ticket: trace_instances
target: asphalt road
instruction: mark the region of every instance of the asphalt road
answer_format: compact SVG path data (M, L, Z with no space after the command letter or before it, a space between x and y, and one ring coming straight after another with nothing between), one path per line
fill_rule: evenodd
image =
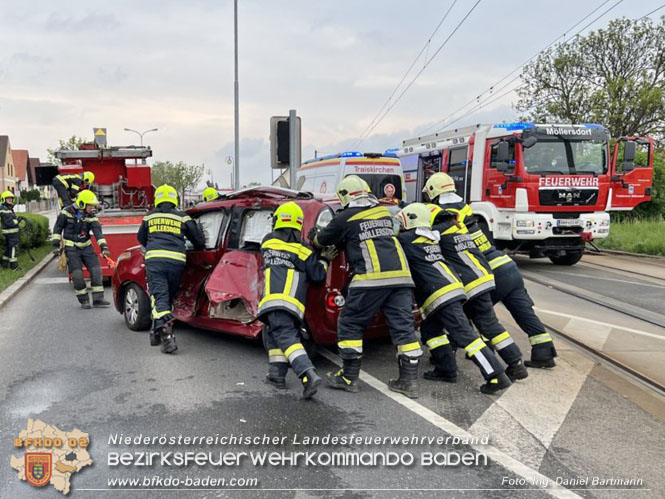
M562 497L655 497L665 493L662 465L665 459L665 401L559 341L559 367L550 371L531 371L530 378L513 386L501 396L485 396L476 391L481 379L474 365L458 356L461 377L456 385L421 382L421 396L415 403L384 388L397 369L393 348L385 341L368 345L360 393L354 395L323 388L313 401L301 401L299 382L290 374L288 392L279 392L264 384L266 355L259 344L179 325L177 329L179 352L170 357L149 346L146 333L131 332L115 309L80 310L68 283L60 283L53 263L0 312L0 433L5 465L0 467L0 498L59 497L53 486L38 490L18 480L8 461L11 454L19 455L11 444L29 418L37 418L67 431L77 428L90 434L93 465L72 476L72 497L406 497L438 497L550 497L548 493L526 483L508 491L504 481L521 475L569 478L642 478L641 490L602 490L552 491ZM274 466L204 467L112 467L107 462L108 453L146 451L302 451L413 452L487 452L491 457L488 466L425 467L420 465L385 467ZM258 478L258 490L121 490L109 487L109 478L172 476ZM110 444L109 436L121 433L125 435L268 435L288 438L284 446L173 446L155 447ZM468 433L481 437L489 434L490 446L443 445L345 446L295 445L293 435L443 437ZM526 353L529 344L501 308L498 313ZM541 290L535 298L538 305L546 307L563 298L552 291ZM315 362L321 373L334 369L334 354L327 353ZM575 314L575 303L566 310Z

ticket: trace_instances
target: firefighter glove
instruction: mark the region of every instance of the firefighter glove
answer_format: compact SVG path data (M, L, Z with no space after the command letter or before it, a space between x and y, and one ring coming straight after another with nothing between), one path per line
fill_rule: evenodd
M111 257L111 253L106 247L102 249L102 255L109 258Z
M328 246L321 251L321 257L329 262L331 262L338 256L339 252L335 246Z

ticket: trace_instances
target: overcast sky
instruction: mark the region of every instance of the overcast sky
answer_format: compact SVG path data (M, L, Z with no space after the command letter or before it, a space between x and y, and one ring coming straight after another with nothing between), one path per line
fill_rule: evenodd
M223 160L233 153L233 2L229 0L145 0L94 2L86 1L4 0L0 26L0 134L8 134L13 148L29 149L31 156L46 157L46 148L71 135L92 138L92 127L108 127L109 145L138 144L138 136L122 130L126 127L141 130L158 127L159 131L145 135L145 142L153 148L154 158L207 165L220 185L228 185L230 169ZM339 0L239 0L241 182L270 182L268 130L270 116L286 114L293 107L302 118L303 160L313 156L314 149L326 154L350 149L384 103L453 1ZM483 0L359 149L380 152L418 134L459 108L562 34L605 0L508 2ZM417 73L470 9L476 0L459 0L410 75ZM516 119L511 93L455 125ZM661 0L625 1L589 28L604 27L610 19L623 16L638 18L662 4ZM617 2L610 0L598 13Z

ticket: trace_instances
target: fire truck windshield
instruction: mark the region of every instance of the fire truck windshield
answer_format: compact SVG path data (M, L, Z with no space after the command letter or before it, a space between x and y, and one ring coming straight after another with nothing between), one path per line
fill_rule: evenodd
M531 147L523 149L524 165L527 173L534 174L597 175L606 173L608 168L607 146L605 141L552 139L539 139L537 143Z

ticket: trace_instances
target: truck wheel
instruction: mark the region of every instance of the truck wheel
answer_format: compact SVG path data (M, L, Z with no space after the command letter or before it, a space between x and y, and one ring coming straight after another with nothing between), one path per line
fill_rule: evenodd
M147 295L141 287L134 283L130 283L126 288L123 298L123 313L127 327L132 330L137 331L144 331L149 329L151 325L151 317L149 300Z
M571 266L575 264L581 260L583 253L581 252L568 252L563 255L553 256L554 255L549 256L549 257L553 264L558 265L567 266Z

